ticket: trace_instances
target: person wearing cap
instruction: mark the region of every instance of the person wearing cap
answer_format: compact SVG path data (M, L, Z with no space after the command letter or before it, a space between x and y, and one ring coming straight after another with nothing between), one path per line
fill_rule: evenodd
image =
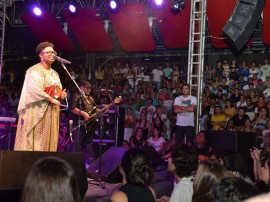
M69 117L73 120L74 126L75 127L79 126L78 125L79 120L86 121L90 119L92 116L100 110L96 108L96 104L93 97L91 95L92 86L91 85L88 81L80 81L79 84L80 89L84 92L86 99L82 98L81 94L77 93L72 97L71 102L71 106L70 113ZM94 159L95 161L95 156L93 151L93 147L92 143L93 135L95 129L94 125L95 121L90 121L90 122L80 127L74 131L73 130L72 137L73 141L72 150L74 152L84 152L85 160L85 161L88 166Z
M56 152L58 144L59 125L60 103L61 99L65 99L67 95L64 89L62 91L62 85L58 74L51 66L55 60L56 53L54 50L54 44L47 42L41 42L36 48L36 53L40 60L40 62L29 68L26 72L25 78L20 98L19 105L17 110L19 115L15 141L14 150L25 151L49 151Z

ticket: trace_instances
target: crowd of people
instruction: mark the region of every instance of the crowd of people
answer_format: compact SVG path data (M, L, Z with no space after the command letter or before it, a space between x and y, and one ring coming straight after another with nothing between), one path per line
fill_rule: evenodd
M164 152L166 142L170 140L175 130L179 131L179 124L177 121L177 112L175 108L175 98L183 94L183 87L186 83L186 68L182 66L166 64L160 64L155 67L124 64L118 62L112 66L106 65L95 68L91 67L85 68L81 65L77 68L70 67L69 71L76 81L89 81L91 84L91 93L97 105L102 107L105 104L111 103L114 97L121 96L122 100L121 107L125 108L125 138L131 145L153 145L159 153ZM258 65L256 61L252 61L249 66L243 59L238 65L235 59L230 62L226 59L217 62L215 66L205 65L203 80L202 112L201 123L201 130L221 130L253 132L263 136L263 144L269 142L269 137L270 123L269 118L270 102L270 67L267 57L262 64ZM21 93L20 88L21 82L13 82L17 78L16 71L12 68L3 73L1 89L1 103L0 115L16 117L18 104ZM67 89L68 102L70 103L73 94L78 93L78 90L70 80L67 74L60 69L61 80L63 87ZM62 126L68 125L69 115L69 111L61 111L60 118L60 133L62 133ZM187 136L190 144L193 140L194 134Z
M36 51L41 61L38 65L46 69L39 74L54 78L54 81L60 78L59 87L52 85L53 90L48 89L48 93L55 93L55 89L60 90L55 100L48 98L45 104L52 103L49 109L53 112L55 105L60 106L60 102L70 109L63 108L60 111L58 146L58 151L74 151L74 144L69 132L68 123L74 114L88 120L91 113L86 114L85 111L92 110L98 111L113 102L114 98L121 96L122 100L120 107L125 108L124 125L125 129L123 146L135 148L124 155L120 169L124 182L121 191L113 195L112 201L121 201L116 198L121 197L125 199L131 195L130 191L135 186L139 192L141 186L151 201L156 201L156 193L148 187L152 174L152 170L145 156L137 149L146 145L153 146L160 156L168 160L168 170L174 174L175 180L175 186L171 196L164 196L157 199L159 201L222 201L221 197L238 197L240 201L260 193L269 193L269 179L269 158L268 149L270 126L269 112L270 108L270 67L268 59L265 59L264 64L259 65L253 60L249 66L243 61L238 65L235 59L230 62L226 59L217 62L216 66L206 65L204 70L203 85L201 129L195 137L194 122L194 112L197 105L197 100L186 81L186 69L177 65L163 64L152 67L117 63L113 66L99 66L95 69L89 66L87 70L81 66L77 69L70 67L69 71L79 84L80 90L84 91L91 101L91 108L85 107L85 110L75 111L79 106L78 90L63 71L56 72L51 69L54 54L53 46L47 44ZM262 137L263 154L257 147L249 152L253 161L253 175L247 172L238 152L218 153L207 144L207 134L202 130L220 130L252 132ZM17 111L19 98L29 95L21 90L23 79L14 80L19 77L14 69L5 69L1 83L0 116L18 116ZM23 116L28 108L31 116L36 115L35 107L41 107L34 102L32 106L27 103L19 109L19 121L18 126L21 128L29 124ZM32 81L41 77L34 77L28 81L27 87L33 86ZM35 142L35 134L37 127L29 138ZM31 78L33 72L27 71L26 78ZM245 187L250 191L246 194L241 187ZM140 158L139 162L126 162ZM143 161L144 170L140 166ZM31 71L36 71L34 65ZM25 132L24 128L19 132ZM134 175L135 171L140 174ZM181 146L185 141L186 145Z

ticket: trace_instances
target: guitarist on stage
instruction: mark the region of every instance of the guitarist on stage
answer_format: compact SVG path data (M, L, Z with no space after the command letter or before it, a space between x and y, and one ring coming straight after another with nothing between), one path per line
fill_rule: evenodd
M71 99L71 103L70 114L69 116L72 121L73 119L73 125L74 127L78 126L79 116L80 114L80 120L82 121L86 121L88 120L96 114L100 109L97 108L95 102L93 98L90 94L91 94L92 87L90 83L87 81L81 81L79 84L80 89L84 92L89 102L89 103L83 98L80 97L82 96L78 93ZM85 159L86 165L90 165L95 159L95 158L93 150L93 142L92 144L93 135L95 128L94 126L95 120L83 125L79 128L72 132L72 138L73 142L72 149L73 152L84 152ZM79 136L77 135L80 134Z

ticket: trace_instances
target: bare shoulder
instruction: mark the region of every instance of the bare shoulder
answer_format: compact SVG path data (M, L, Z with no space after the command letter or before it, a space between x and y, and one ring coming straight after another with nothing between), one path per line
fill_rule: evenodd
M128 202L128 199L125 193L121 191L117 191L119 192L115 192L111 197L111 202Z

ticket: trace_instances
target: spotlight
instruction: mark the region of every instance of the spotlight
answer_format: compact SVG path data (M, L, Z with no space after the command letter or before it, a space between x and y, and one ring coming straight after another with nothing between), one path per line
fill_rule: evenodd
M172 13L176 13L180 12L180 8L179 10L180 7L178 3L176 2L172 2L172 6L171 11Z
M163 4L163 0L154 0L156 6L161 7Z
M173 14L177 14L181 12L183 9L185 5L185 1L183 0L176 0L172 2L172 6L171 11Z
M40 16L42 13L41 9L39 8L41 7L35 6L34 6L32 10L33 12L36 16Z
M75 13L76 11L77 10L75 5L74 4L70 4L69 7L69 9L71 13Z
M76 15L77 14L79 9L77 4L72 1L70 1L69 5L68 3L68 8L71 14Z
M109 0L109 8L110 10L115 12L118 11L119 5L119 1L117 0Z

